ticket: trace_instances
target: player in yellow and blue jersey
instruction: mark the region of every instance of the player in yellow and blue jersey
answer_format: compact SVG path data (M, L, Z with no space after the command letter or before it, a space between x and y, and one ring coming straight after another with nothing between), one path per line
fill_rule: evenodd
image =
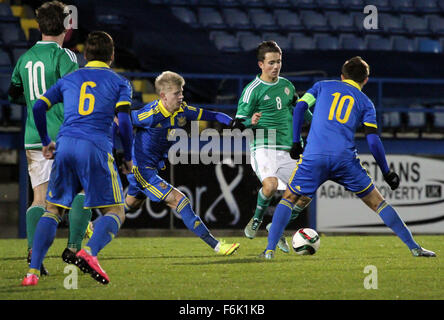
M89 34L85 46L85 57L88 62L86 66L58 80L34 105L33 112L36 126L42 141L44 158L55 158L51 173L46 200L47 204L45 212L38 222L33 245L30 268L21 285L36 285L38 281L37 272L56 234L56 230L65 209L69 209L75 195L81 190L85 189L85 198L84 207L89 208L99 208L104 215L97 223L93 235L84 248L77 253L75 264L85 272L90 272L94 279L104 284L109 283L109 278L98 262L97 253L114 238L125 218L122 186L112 154L112 124L116 113L120 123L120 133L125 153L125 162L127 169L131 169L132 126L129 114L132 91L128 81L114 72L109 68L114 58L114 45L111 36L104 32L97 31ZM52 105L64 101L64 121L57 136L56 145L49 137L46 124L46 112Z
M178 212L187 228L198 236L219 254L231 256L239 247L239 243L225 243L214 238L204 223L193 211L189 200L186 196L158 175L158 169L162 167L169 149L174 141L168 138L175 128L179 128L185 125L187 121L202 120L219 122L226 125L230 125L232 121L231 117L221 112L214 112L195 107L189 106L183 101L183 87L186 81L179 74L169 71L165 71L155 79L155 87L160 99L150 103L139 110L132 111L131 116L133 125L136 129L133 147L133 173L127 176L129 183L128 194L125 200L125 205L128 212L138 209L146 198L156 202L163 201Z
M377 132L376 112L373 103L361 90L368 80L369 72L369 65L359 57L355 57L343 63L341 81L321 81L314 84L297 103L293 114L294 132L292 149L289 154L295 159L299 158L296 168L289 180L284 196L275 210L268 238L268 244L261 256L272 260L276 245L290 217L293 206L307 207L319 186L327 180L335 181L356 194L367 206L378 214L386 225L408 246L414 256L436 257L434 252L421 248L414 240L410 231L394 209L387 203L373 183L372 179L364 167L360 163L355 146L354 137L356 128L363 124L369 148L383 174L385 180L394 191L398 187L400 181L398 175L388 167L383 146ZM299 138L305 110L315 104L312 122L307 139L307 145L301 156L302 148Z

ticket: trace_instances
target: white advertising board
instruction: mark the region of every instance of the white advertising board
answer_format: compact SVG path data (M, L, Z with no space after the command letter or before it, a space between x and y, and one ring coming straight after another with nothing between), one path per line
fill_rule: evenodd
M427 157L399 155L387 155L388 166L400 175L400 187L393 192L383 178L380 170L372 156L363 154L358 157L373 179L374 183L388 203L392 205L413 233L444 233L444 160ZM360 199L340 185L331 181L327 181L317 190L316 213L317 230L323 232L337 232L388 233L392 232L383 222L376 213L369 209Z

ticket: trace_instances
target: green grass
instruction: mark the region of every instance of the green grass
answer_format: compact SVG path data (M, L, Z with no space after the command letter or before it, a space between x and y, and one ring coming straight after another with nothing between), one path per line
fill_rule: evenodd
M273 261L260 260L256 256L265 248L267 239L262 237L251 240L244 238L226 238L227 241L239 241L242 245L235 255L228 257L218 256L197 237L169 238L129 238L117 237L99 254L99 260L112 281L105 287L79 271L78 289L65 290L64 281L69 274L64 273L65 265L59 257L66 243L65 239L57 238L48 253L45 263L51 275L40 279L37 287L21 287L20 283L27 270L26 259L26 239L0 240L0 299L70 299L124 299L173 300L182 299L201 300L205 299L218 300L248 299L252 300L345 299L372 300L399 299L444 299L444 236L415 236L416 240L423 246L437 253L438 258L414 258L403 243L396 236L327 236L321 235L321 249L313 256L298 256L293 252L286 254L277 251ZM364 278L370 275L363 271L368 264L377 267L377 289L364 289Z

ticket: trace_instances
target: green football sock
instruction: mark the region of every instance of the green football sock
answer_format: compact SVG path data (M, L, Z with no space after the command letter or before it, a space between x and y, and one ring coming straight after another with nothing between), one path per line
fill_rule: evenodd
M300 214L304 209L296 205L294 205L292 210L291 213L290 219L288 224L287 225L287 226L293 221L298 218L298 217Z
M34 236L38 221L45 211L45 207L36 206L32 206L27 209L26 216L26 229L28 245L28 251L32 248Z
M69 212L69 230L68 247L73 249L80 250L81 248L82 241L85 235L86 229L91 219L92 215L91 209L83 209L85 195L79 193L74 199L71 206L71 210Z
M266 210L270 204L272 197L268 198L264 195L261 188L258 193L257 202L257 204L253 218L257 219L261 221L262 221L263 217L265 214Z

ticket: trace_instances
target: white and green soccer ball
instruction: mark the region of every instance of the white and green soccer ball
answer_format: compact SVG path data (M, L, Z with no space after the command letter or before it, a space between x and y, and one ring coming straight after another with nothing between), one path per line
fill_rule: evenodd
M299 255L312 255L316 253L319 249L320 245L320 238L318 234L315 230L308 228L300 228L293 236L292 241L292 245L295 252Z

